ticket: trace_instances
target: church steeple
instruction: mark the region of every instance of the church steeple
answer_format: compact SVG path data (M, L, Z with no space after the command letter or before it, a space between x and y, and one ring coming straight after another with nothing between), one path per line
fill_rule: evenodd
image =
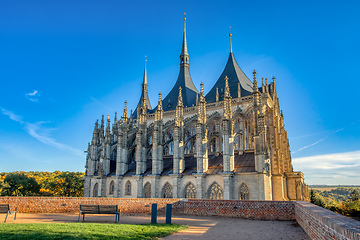
M186 32L186 13L184 13L184 29L183 38L182 49L180 57L180 67L184 67L186 64L188 67L189 63L189 56L187 51L187 47Z
M229 81L228 82L231 97L233 98L244 97L250 95L253 91L252 87L253 85L249 78L245 74L239 66L234 57L232 50L232 41L231 26L230 29L229 37L230 41L230 51L227 63L222 73L215 84L210 91L206 94L206 101L209 103L216 102L217 98L216 89L220 89L219 95L220 95L218 100L220 101L224 100L224 93L225 77L227 76Z
M178 97L178 90L180 86L182 88L183 102L184 107L190 107L196 105L196 95L198 92L191 78L189 70L189 56L187 48L186 29L186 14L184 14L184 28L183 37L182 48L180 56L180 70L177 81L172 89L168 95L164 98L163 103L163 111L175 110L177 105Z
M143 99L144 99L147 110L151 110L152 109L148 95L148 91L147 76L147 69L146 67L147 59L145 55L145 62L144 73L142 87L142 91L140 99L137 106L137 108L140 112L140 110L143 106ZM135 117L136 117L138 111L134 111Z

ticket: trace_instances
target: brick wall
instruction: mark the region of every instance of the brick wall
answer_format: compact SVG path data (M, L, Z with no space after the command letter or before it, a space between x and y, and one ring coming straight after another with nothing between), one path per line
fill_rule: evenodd
M0 197L0 203L5 203L9 204L11 209L17 208L19 213L60 213L79 212L80 204L101 204L118 205L121 213L148 214L151 212L151 203L158 203L158 210L160 214L164 213L165 211L166 204L178 203L179 199L166 199L136 198L88 198L54 197ZM173 206L174 212L183 211L182 206L178 204Z
M307 202L295 202L295 216L297 221L308 235L309 235L311 239L339 239L360 240L360 222L350 218L341 215Z
M184 206L184 214L204 216L215 216L234 217L252 219L277 220L295 220L294 202L286 201L251 201L229 200L196 200L191 199L183 202Z

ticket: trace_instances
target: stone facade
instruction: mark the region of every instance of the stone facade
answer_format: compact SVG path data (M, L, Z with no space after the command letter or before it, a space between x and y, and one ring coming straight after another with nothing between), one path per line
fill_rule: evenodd
M295 200L308 200L308 189L302 173L293 171L289 145L282 112L280 108L276 90L275 77L270 84L267 79L262 78L261 88L258 86L256 70L253 74L253 82L246 76L238 65L231 49L228 61L222 74L211 90L205 95L202 82L199 92L194 85L190 76L185 27L181 56L179 76L172 90L163 100L160 92L157 106L152 110L148 94L148 82L145 67L141 98L134 112L128 115L126 101L123 115L119 120L116 115L111 127L110 114L105 127L104 115L100 124L96 121L92 140L89 144L87 152L84 197L147 198L177 198L261 200L274 200L278 201Z

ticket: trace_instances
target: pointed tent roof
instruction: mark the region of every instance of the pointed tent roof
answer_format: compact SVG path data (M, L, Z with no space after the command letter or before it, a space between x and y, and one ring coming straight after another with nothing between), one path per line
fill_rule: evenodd
M164 98L163 103L163 111L167 111L176 109L178 99L178 95L179 87L182 87L183 103L184 107L190 107L196 104L196 96L198 92L191 78L189 70L189 56L187 51L186 30L186 19L184 16L184 31L182 47L182 51L180 57L180 70L177 81L172 89L168 95Z
M230 92L232 98L238 98L238 83L240 83L241 91L241 96L246 96L251 94L253 90L253 84L250 80L241 69L237 63L233 54L231 51L226 65L221 75L215 84L205 97L208 104L216 101L216 88L220 89L219 90L219 101L222 101L224 97L225 77L227 76L229 80L228 81Z
M144 74L142 86L142 90L140 98L138 103L136 109L141 109L141 108L143 104L143 99L145 99L145 103L148 111L152 109L148 95L148 91L147 76L146 64L147 60L145 55L145 63ZM134 111L134 118L138 117L137 116L137 111Z

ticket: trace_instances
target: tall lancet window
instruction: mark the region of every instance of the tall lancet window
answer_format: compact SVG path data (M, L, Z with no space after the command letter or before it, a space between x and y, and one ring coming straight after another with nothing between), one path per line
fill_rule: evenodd
M173 137L174 135L173 128L169 128L165 133L164 140L164 156L174 155L173 154Z
M151 184L148 182L147 182L144 187L144 197L147 198L151 198Z
M131 182L128 180L125 185L125 195L131 195Z
M94 186L93 191L93 197L98 197L98 184L97 182Z
M193 154L195 153L196 143L195 123L191 123L186 129L185 132L184 141L185 146L184 151L185 154Z
M114 195L115 186L114 181L112 181L110 182L109 191L109 195Z
M210 186L209 191L209 199L218 200L224 199L223 198L223 191L220 185L215 182Z
M251 199L249 197L250 193L249 195L249 190L248 186L244 183L242 183L240 187L239 196L240 200L247 200Z
M172 186L167 182L164 186L162 190L162 197L165 198L172 198Z
M185 188L185 198L194 199L196 198L196 190L195 186L191 183L188 183Z

